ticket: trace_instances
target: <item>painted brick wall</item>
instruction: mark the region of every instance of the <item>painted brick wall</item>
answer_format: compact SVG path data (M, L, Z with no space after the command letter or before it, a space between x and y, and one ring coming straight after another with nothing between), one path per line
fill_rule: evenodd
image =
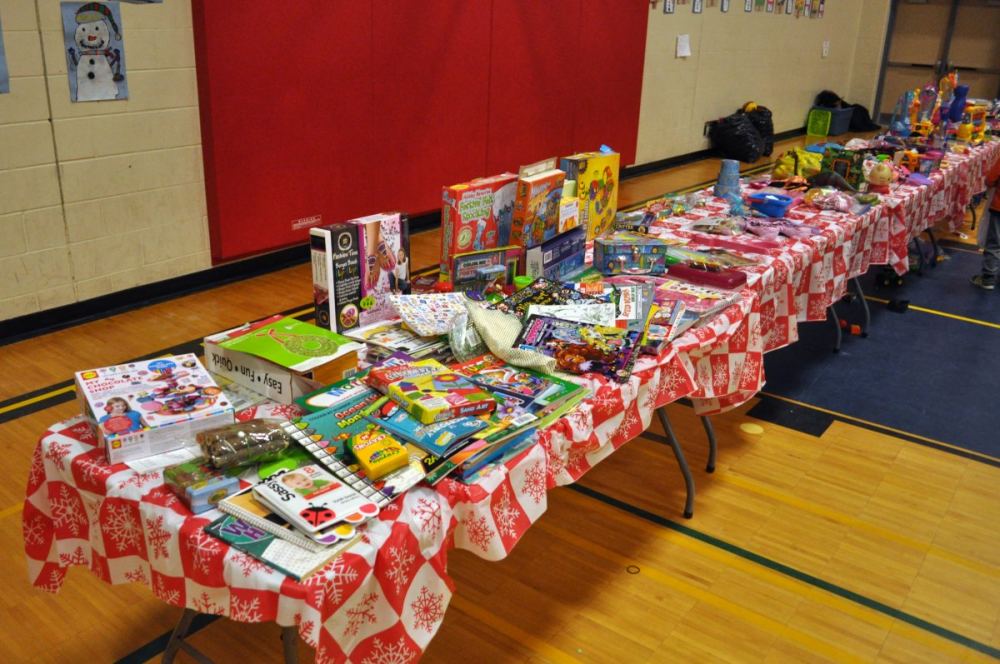
M59 6L55 0L0 0L0 9L11 76L11 94L0 96L0 319L14 317L210 267L190 2L175 0L156 5L121 4L131 97L126 101L70 103Z

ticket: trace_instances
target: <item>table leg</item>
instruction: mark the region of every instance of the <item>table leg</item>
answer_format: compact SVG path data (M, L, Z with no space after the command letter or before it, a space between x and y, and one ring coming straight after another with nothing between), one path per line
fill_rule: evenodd
M835 306L832 302L828 309L828 313L832 319L835 329L835 342L833 350L834 353L839 353L841 347L842 335L839 317L835 308Z
M931 267L934 268L937 266L940 251L938 243L932 229L929 228L924 230L928 236L931 242L933 251L931 262Z
M871 320L870 309L864 294L859 278L855 277L852 281L858 297L863 309L864 323L863 321L861 336L863 337L867 337Z
M211 660L194 647L184 640L189 632L192 622L198 613L192 609L185 608L178 623L173 631L161 658L162 664L171 664L178 651L182 649L200 664L213 664Z
M670 422L665 410L665 405L655 410L663 427L667 439L673 451L685 481L687 495L683 514L684 518L692 518L695 493L695 488L693 478L685 457L672 429Z
M700 418L706 433L709 444L709 453L706 468L706 472L713 473L715 469L717 450L717 444L713 426L708 416L701 416Z
M297 646L298 636L297 629L293 626L282 627L281 637L283 645L284 660L285 664L297 664Z

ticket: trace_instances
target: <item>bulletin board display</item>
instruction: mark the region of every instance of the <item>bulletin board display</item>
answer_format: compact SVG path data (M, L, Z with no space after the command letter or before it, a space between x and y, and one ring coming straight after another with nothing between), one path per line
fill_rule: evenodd
M305 242L309 228L391 208L417 214L440 209L441 186L517 167L524 162L610 145L622 153L622 164L633 163L635 157L648 10L636 2L553 0L546 3L395 0L344 2L309 0L276 5L262 0L244 0L236 11L225 3L192 0L206 188L213 262L219 263Z

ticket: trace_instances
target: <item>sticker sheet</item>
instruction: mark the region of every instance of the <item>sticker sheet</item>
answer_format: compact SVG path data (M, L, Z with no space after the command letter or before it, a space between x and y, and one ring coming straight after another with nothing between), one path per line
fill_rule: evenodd
M456 316L466 312L466 297L461 293L431 293L425 294L403 295L390 294L389 297L392 304L397 310L404 323L419 336L438 336L448 333Z

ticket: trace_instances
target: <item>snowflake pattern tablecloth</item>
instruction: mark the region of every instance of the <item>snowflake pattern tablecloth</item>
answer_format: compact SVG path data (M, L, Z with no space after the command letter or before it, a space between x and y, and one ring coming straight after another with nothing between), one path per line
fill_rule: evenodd
M829 303L842 296L848 279L864 272L872 264L889 262L934 215L957 214L966 193L981 187L983 170L998 156L997 143L976 152L924 190L900 189L889 201L861 216L798 210L794 215L823 229L822 235L763 253L736 301L706 324L685 333L659 356L640 358L630 379L622 385L589 375L590 398L537 435L537 443L468 485L447 478L434 487L416 486L367 524L358 543L305 582L296 582L202 531L218 512L194 516L163 484L162 471L139 473L122 464L108 465L88 423L78 418L59 423L43 434L34 452L21 521L31 583L54 593L62 586L68 567L81 564L107 583L143 583L163 602L245 622L272 621L297 628L301 637L317 651L317 661L406 662L417 660L441 624L455 586L447 573L447 554L455 547L493 561L505 557L546 508L548 490L571 483L649 426L655 408L688 396L700 414L716 413L747 402L763 385L763 353L795 341L797 320L821 320ZM288 408L271 404L241 413L240 417L288 418ZM693 219L712 213L717 201L690 214ZM669 224L662 232L686 234ZM887 213L894 203L906 214Z

